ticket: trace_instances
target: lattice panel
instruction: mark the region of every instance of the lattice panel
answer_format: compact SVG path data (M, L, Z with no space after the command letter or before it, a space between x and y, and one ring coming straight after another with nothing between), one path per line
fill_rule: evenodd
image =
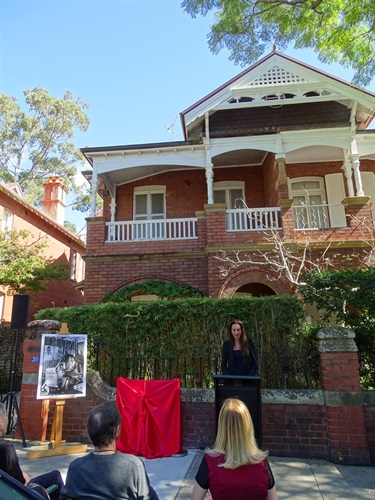
M275 66L268 71L249 83L247 86L250 87L257 87L272 86L288 84L311 83L311 81L277 66Z

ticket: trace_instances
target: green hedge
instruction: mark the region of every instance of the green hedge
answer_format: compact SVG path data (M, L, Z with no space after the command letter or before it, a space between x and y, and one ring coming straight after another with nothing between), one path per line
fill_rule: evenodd
M67 323L70 333L88 333L90 343L99 342L115 356L152 358L181 357L202 357L207 359L220 358L222 342L227 338L228 324L235 318L243 321L247 335L253 339L257 347L262 376L267 373L266 386L271 387L283 387L284 377L279 356L305 357L308 339L301 333L304 315L302 303L295 297L289 296L272 297L219 299L211 298L196 298L142 302L105 303L78 307L45 309L37 314L37 319L55 319Z

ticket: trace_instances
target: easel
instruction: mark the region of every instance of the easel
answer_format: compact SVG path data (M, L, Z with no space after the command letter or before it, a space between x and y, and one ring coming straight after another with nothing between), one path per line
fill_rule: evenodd
M26 453L26 459L33 459L53 456L57 456L69 454L82 453L86 452L88 447L86 444L76 443L63 443L62 438L63 416L65 401L65 400L56 400L56 406L52 425L50 441L46 448L35 450L31 450ZM62 323L59 334L69 334L66 323Z

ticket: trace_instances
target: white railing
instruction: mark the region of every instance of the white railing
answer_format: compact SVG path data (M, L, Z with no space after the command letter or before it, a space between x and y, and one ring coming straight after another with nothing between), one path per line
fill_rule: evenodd
M197 218L185 218L183 219L164 219L146 220L132 221L110 222L106 222L107 230L107 237L106 242L122 242L152 240L178 240L197 239L196 228Z
M319 229L326 228L330 227L329 211L329 207L337 207L343 210L343 205L329 205L325 204L317 205L312 204L310 205L303 205L299 206L293 206L292 209L294 229Z
M227 231L259 231L271 229L279 230L281 229L280 214L280 207L273 207L267 208L245 209L231 209L226 211L227 217Z

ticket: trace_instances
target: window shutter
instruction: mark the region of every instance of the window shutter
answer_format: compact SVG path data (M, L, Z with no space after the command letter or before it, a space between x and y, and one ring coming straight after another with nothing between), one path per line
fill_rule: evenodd
M331 227L346 227L347 223L345 213L345 208L341 203L345 196L345 192L344 188L343 177L341 173L334 173L325 175L326 190L327 194L327 199L329 206L330 223Z
M370 196L371 197L370 202L372 205L371 210L372 208L372 212L374 223L375 221L375 177L373 173L371 172L361 172L363 190L366 196Z

